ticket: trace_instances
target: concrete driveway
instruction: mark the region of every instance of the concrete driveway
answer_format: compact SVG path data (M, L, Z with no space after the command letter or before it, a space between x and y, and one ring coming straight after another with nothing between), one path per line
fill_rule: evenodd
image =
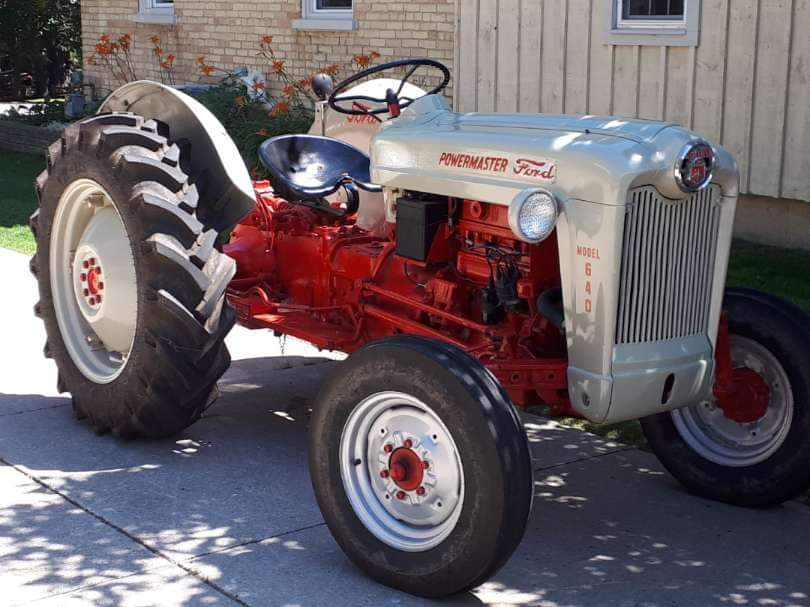
M229 339L235 361L222 383L222 397L201 421L173 440L126 442L94 435L87 425L74 420L68 400L55 394L56 368L42 357L43 329L31 312L35 291L23 256L0 249L0 274L5 285L0 322L0 605L214 606L219 605L424 605L430 603L381 587L362 576L340 552L323 523L311 490L306 465L306 413L330 360L308 346L288 340L283 356L279 341L268 334L236 330ZM631 606L810 605L810 508L793 503L769 511L749 511L704 501L685 494L651 455L537 418L526 418L535 464L536 499L529 529L519 550L495 578L473 592L438 604L452 605Z

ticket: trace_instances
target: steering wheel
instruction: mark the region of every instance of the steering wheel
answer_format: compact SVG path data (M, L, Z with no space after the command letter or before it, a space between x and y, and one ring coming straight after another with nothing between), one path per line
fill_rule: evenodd
M355 115L376 115L388 112L393 117L398 117L401 111L413 103L415 99L401 95L405 85L417 70L424 66L441 71L443 78L442 82L425 95L435 94L445 89L449 83L451 77L449 69L441 63L430 59L405 59L386 63L366 69L353 75L339 83L332 92L328 100L329 107L342 114ZM411 66L403 77L397 90L387 89L385 98L378 98L362 95L354 95L339 97L340 93L355 83L369 76L402 66ZM385 106L374 109L367 107L363 102L368 102L378 104L385 104ZM351 108L343 107L337 104L351 102Z

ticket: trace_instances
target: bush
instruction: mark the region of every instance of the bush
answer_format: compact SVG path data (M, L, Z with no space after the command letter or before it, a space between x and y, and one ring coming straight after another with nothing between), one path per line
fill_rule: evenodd
M258 149L261 143L268 138L280 135L308 132L315 114L310 110L302 107L288 109L287 111L274 113L263 103L249 100L245 86L231 83L224 83L202 92L190 93L218 118L234 141L253 177L258 178L267 176L258 159Z

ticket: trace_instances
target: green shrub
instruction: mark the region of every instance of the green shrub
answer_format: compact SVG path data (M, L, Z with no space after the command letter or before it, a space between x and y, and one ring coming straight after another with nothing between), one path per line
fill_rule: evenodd
M224 83L201 92L192 92L195 98L211 111L221 122L235 143L247 166L256 179L267 175L258 159L258 148L263 141L270 137L287 134L308 132L315 115L311 109L303 107L291 107L285 111L271 115L270 107L267 103L249 100L245 85Z

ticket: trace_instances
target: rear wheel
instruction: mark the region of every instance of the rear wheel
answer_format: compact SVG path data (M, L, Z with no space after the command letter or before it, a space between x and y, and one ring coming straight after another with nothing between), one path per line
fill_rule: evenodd
M532 470L525 433L512 405L497 381L474 359L447 344L416 337L404 336L371 343L337 366L318 396L310 433L310 471L320 508L334 537L352 561L378 582L415 594L430 597L446 596L474 587L493 575L507 560L522 539L532 500Z
M718 399L642 420L642 426L650 446L668 470L692 492L709 498L744 506L765 506L777 504L797 496L810 487L810 340L806 316L797 308L766 294L741 289L727 291L725 303L728 317L731 359L736 387L735 398L724 404Z
M234 314L225 301L225 290L234 270L233 261L213 248L218 233L204 228L197 218L199 195L182 168L183 152L169 142L167 126L130 114L101 115L68 128L48 152L48 168L36 181L41 206L30 219L38 249L30 268L37 277L41 299L35 308L47 331L46 355L54 358L59 370L59 391L71 393L77 415L90 418L97 432L111 431L120 436L168 436L194 422L216 395L216 382L229 365L229 356L223 340L234 322Z

